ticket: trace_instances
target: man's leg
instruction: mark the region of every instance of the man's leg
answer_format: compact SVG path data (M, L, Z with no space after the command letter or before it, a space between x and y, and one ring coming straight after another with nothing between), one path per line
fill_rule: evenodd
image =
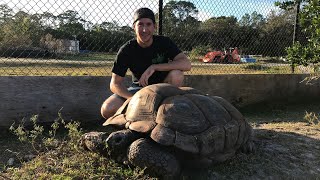
M101 107L101 115L106 119L107 119L115 114L118 109L122 106L126 99L115 94L114 94L105 100ZM134 94L142 88L137 85L133 83L128 89L129 92L133 94Z
M168 83L176 86L179 87L183 86L184 76L183 72L179 70L171 70L168 74L164 81L164 83Z
M115 94L112 95L104 101L101 107L101 115L106 119L107 119L115 114L116 112L122 105L125 101L125 99Z

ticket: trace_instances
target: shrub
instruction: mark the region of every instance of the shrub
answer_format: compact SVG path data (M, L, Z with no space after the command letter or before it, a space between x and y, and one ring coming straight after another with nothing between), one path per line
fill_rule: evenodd
M37 153L37 155L31 161L22 163L22 167L18 168L6 168L6 174L12 179L145 179L149 176L143 175L144 171L145 170L137 168L133 170L130 168L121 167L112 160L93 152L86 151L78 144L83 132L79 122L73 121L67 123L58 112L59 116L51 125L47 130L44 126L38 124L38 115L31 116L32 127L24 127L24 120L18 125L13 124L10 129L19 139L20 141L30 143Z
M204 58L205 54L209 52L211 48L209 47L211 46L206 45L208 46L199 45L201 46L197 46L192 49L189 55L190 59L194 61L199 61L203 56Z

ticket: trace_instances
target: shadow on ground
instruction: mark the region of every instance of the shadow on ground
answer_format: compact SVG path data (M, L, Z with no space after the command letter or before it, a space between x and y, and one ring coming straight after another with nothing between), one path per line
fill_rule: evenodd
M294 132L280 132L268 129L255 129L255 142L257 149L255 153L251 154L238 154L232 159L224 163L214 166L209 169L189 172L184 172L184 179L314 179L320 177L320 167L318 166L320 161L320 139L311 138ZM318 131L318 138L320 134Z

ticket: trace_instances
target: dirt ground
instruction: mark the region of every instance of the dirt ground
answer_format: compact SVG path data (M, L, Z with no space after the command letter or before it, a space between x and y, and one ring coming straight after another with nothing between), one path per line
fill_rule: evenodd
M235 158L212 169L207 172L207 176L203 179L265 179L314 179L320 177L320 137L319 126L315 127L302 122L295 123L287 122L281 123L263 123L259 124L254 128L255 138L256 152L248 155L244 154L238 154Z
M320 102L314 102L312 103L290 104L283 104L263 105L242 109L241 111L254 129L254 140L256 147L256 152L251 154L238 154L233 158L221 164L212 166L208 169L196 170L189 171L187 170L183 172L182 179L320 179ZM1 130L0 135L0 172L3 172L7 166L11 158L15 158L18 156L32 154L30 146L24 145L19 142L16 137L12 135L6 130ZM305 118L307 112L313 112L318 118L313 124ZM0 178L4 177L0 173Z

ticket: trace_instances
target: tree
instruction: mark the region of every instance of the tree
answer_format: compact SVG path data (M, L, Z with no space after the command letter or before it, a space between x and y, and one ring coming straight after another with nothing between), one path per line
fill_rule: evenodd
M244 14L239 22L240 25L243 26L251 26L252 22L251 17L248 13L245 13L245 16Z
M201 23L201 31L207 35L203 37L206 37L204 45L209 45L214 49L219 49L221 50L225 48L229 48L235 46L235 37L236 39L235 33L237 32L238 28L237 22L237 18L233 16L228 17L224 16L220 16L222 17L213 17Z
M292 41L293 28L294 20L294 13L291 9L291 11L281 11L279 12L271 11L268 16L266 20L266 22L262 27L261 47L263 47L263 49L261 49L262 54L270 56L284 56L286 53L285 48L291 45Z
M117 22L113 21L114 22L103 22L100 24L95 24L90 32L86 32L85 37L85 41L81 41L82 43L82 47L89 50L100 51L110 52L114 52L118 50L122 44L123 44L134 37L134 33L132 28L128 26L124 26L120 27Z
M1 4L0 7L0 47L2 43L1 43L4 39L5 34L4 30L4 26L7 21L11 20L13 12L11 8L9 8L9 6L5 4Z
M190 41L186 41L186 39L192 39L193 35L197 32L200 26L200 22L197 19L198 10L197 9L193 3L185 1L170 1L164 6L163 11L163 31L165 35L169 36L177 43L180 48L187 50L192 48L192 42Z
M264 15L259 14L255 11L250 15L247 13L243 16L239 22L240 25L243 26L249 26L253 28L258 28L262 26L262 25L265 24L265 20L266 21L264 17L262 16Z
M57 21L56 23L57 18L56 16L49 12L45 12L41 14L35 14L37 15L39 19L39 23L46 29L50 28L51 29L57 28Z
M77 38L81 36L85 33L84 24L86 21L80 17L79 13L75 11L69 10L66 11L62 13L57 16L57 20L59 21L59 27L57 28L57 32L55 36L58 38L67 39L72 39Z
M41 27L39 23L38 24L38 19L31 15L23 11L19 11L11 18L12 19L7 21L2 25L3 31L3 38L1 44L1 46L8 48L11 48L24 47L24 48L36 46L40 43L39 42L41 35Z
M292 46L287 48L287 54L288 52L287 59L291 62L293 69L297 65L307 65L311 63L316 64L320 62L320 20L319 16L320 8L320 4L319 0L296 0L294 1L290 1L283 3L277 2L276 4L280 7L286 10L291 9L294 7L297 7L297 4L303 3L303 6L299 15L300 22L300 26L303 31L307 33L307 38L309 42L304 45L299 42L300 41L295 42Z
M11 8L7 5L5 4L1 4L0 7L0 24L1 24L9 20L11 20L11 19L13 16L13 12Z
M85 20L81 18L78 12L76 11L70 10L68 10L58 15L57 17L60 22L60 26L62 24L70 24L74 23L85 22Z
M239 22L239 27L237 31L237 38L235 39L237 46L241 49L243 53L258 54L265 54L267 53L263 51L266 49L263 45L262 47L263 39L263 27L266 23L266 18L263 17L263 15L259 14L255 11L250 14L246 13L247 14L243 15Z

